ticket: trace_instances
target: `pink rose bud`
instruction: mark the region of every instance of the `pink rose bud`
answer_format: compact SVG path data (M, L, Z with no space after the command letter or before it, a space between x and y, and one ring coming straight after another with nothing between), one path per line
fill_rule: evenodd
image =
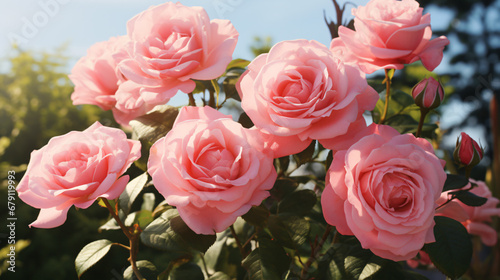
M478 143L471 138L468 134L462 132L460 137L457 140L457 144L454 153L454 157L455 161L461 165L470 166L475 166L480 162L483 157L484 153L484 149L478 145Z
M422 108L431 109L437 108L441 103L444 98L444 91L441 83L436 80L432 77L424 79L414 86L412 90L412 95L415 101L416 105Z

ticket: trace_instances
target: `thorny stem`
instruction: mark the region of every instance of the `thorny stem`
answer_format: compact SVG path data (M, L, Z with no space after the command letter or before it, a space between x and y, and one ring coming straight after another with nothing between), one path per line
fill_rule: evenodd
M333 227L331 225L327 225L327 226L323 235L319 243L314 247L308 260L302 270L300 280L305 280L307 276L308 271L313 262L318 258L319 254L320 253L324 243L328 237Z
M379 124L383 124L385 121L387 116L390 100L390 94L391 82L392 80L390 76L389 78L389 71L391 70L386 69L385 72L385 80L384 80L386 84L386 94L384 110L381 118L379 122Z
M128 239L129 239L130 247L122 245L122 247L129 249L130 253L129 261L136 277L140 280L144 279L138 269L136 263L136 256L138 252L138 238L137 229L132 232L125 226L118 216L115 210L110 204L108 200L104 198L101 198L103 202L106 206L109 211Z

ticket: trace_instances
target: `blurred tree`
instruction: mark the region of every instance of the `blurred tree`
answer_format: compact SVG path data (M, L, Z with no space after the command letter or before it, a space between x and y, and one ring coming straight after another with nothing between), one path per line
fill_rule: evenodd
M63 134L73 130L83 130L97 120L106 125L113 125L114 121L110 112L105 112L94 106L73 106L70 98L73 88L66 72L68 57L62 54L65 50L61 48L52 53L36 53L19 49L14 47L12 56L6 58L3 63L9 67L4 73L0 73L0 117L2 121L0 128L0 162L6 162L10 165L20 165L28 162L31 151L45 145L51 137Z
M256 58L259 55L264 53L268 53L273 45L273 42L271 37L269 36L265 37L255 36L252 45L249 47Z

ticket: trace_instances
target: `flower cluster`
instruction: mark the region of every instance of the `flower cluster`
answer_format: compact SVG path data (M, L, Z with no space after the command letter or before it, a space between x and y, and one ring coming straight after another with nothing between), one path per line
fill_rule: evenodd
M251 125L245 126L219 111L219 105L182 107L175 120L158 120L173 123L171 128L152 127L162 136L152 144L141 140L144 147L152 146L143 157L153 185L194 234L209 235L226 232L240 218L254 211L262 211L259 222L246 217L257 228L251 237L264 245L263 236L268 232L279 237L279 232L266 230L270 217L277 220L285 202L280 202L279 182L295 179L287 172L290 159L300 154L327 151L330 161L322 159L326 168L324 188L314 188L321 201L316 210L323 215L327 234L333 226L337 234L356 237L362 247L383 258L395 261L411 260L428 244L439 241L435 235L436 216L450 217L461 223L471 234L480 235L485 245L494 245L497 239L496 232L486 224L492 215L500 216L500 209L484 183L466 179L466 183L453 187L446 186L445 162L437 157L432 144L420 135L426 114L440 105L444 97L443 86L432 77L423 80L413 88L412 96L423 111L417 132L404 134L384 122L389 104L390 82L389 69L401 69L407 64L419 61L429 70L436 68L442 59L444 47L450 42L443 36L431 40L430 16L413 0L372 0L366 5L353 9L355 31L341 26L338 35L328 47L316 41L298 40L280 42L248 64L234 86ZM94 104L105 110L112 110L116 121L128 128L132 120L150 113L157 105L164 105L179 91L190 94L190 105L197 105L191 100L198 81L211 81L210 96L221 94L217 79L226 75L239 34L228 20L210 20L202 7L188 7L170 2L150 8L131 19L127 25L127 34L92 46L85 57L78 61L70 76L76 87L72 96L74 104ZM123 131L96 124L82 132L73 132L53 138L44 148L33 152L28 169L18 188L19 197L28 204L41 209L39 217L31 226L47 228L63 225L69 207L87 208L97 199L114 200L122 194L129 179L125 172L140 156L141 142L127 139ZM386 69L386 111L378 123L367 124L366 113L375 109L380 95L368 83L365 75L380 69ZM470 166L478 163L485 152L465 133L454 155L461 165ZM469 191L486 200L479 208L455 201ZM137 223L132 231L124 231L134 245L142 231L152 235L150 227L138 229ZM310 264L303 264L302 273L307 275ZM421 255L429 253L434 262L435 254L429 249ZM131 263L138 252L131 249ZM121 223L114 210L110 209L117 222ZM238 244L243 255L247 247ZM319 186L322 178L312 180Z

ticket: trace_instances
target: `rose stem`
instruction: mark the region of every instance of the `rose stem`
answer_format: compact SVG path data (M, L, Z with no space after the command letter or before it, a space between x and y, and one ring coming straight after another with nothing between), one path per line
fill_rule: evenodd
M390 89L391 85L392 77L389 77L389 71L393 70L391 69L385 69L385 80L384 80L386 84L386 94L384 110L381 118L379 122L379 124L383 124L384 123L387 116L389 106L390 98Z
M215 99L215 94L214 96L215 90L209 89L208 88L209 92L209 99L208 106L209 106L215 109L216 108Z
M196 103L192 92L190 92L189 94L188 92L189 102L189 106L196 106Z
M421 113L418 128L416 133L416 137L420 137L420 136L424 122L426 116L428 112L428 110L423 108L421 108Z
M307 276L308 271L314 260L318 258L319 254L324 243L330 234L331 231L333 227L331 225L327 224L325 231L320 241L317 245L313 250L310 257L306 263L302 270L300 279L305 280Z
M106 206L109 211L124 233L129 240L130 244L130 256L129 261L131 264L133 270L137 278L140 280L144 279L138 269L136 265L136 262L135 257L137 253L138 249L138 240L135 230L133 235L125 226L122 222L109 202L106 198L101 198L101 199Z
M231 225L230 228L232 234L235 239L236 242L241 254L243 259L247 256L246 255L243 247L234 229L233 225Z

